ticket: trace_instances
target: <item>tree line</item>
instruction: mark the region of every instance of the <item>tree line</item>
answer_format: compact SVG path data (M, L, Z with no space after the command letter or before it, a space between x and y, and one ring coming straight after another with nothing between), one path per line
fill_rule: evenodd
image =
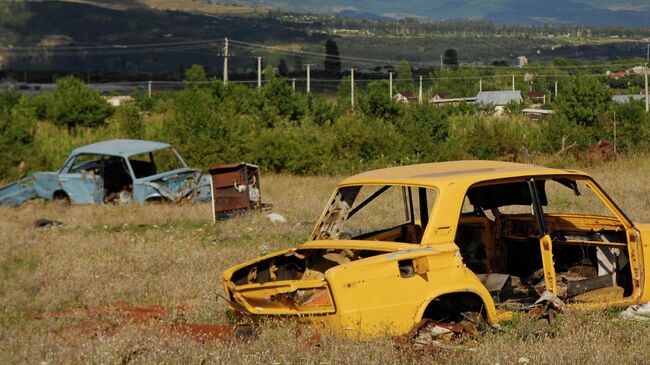
M356 108L352 111L349 100L349 84L343 82L336 97L295 92L288 82L267 67L264 86L258 89L209 78L201 66L196 65L185 71L187 85L178 92L155 94L137 93L134 102L115 108L110 107L99 94L74 77L60 78L53 93L27 98L10 89L0 93L0 150L4 158L0 163L0 180L7 181L36 170L57 169L72 148L102 139L115 138L142 138L170 142L178 148L191 165L203 168L220 163L246 161L259 164L264 170L297 174L337 174L395 165L459 159L490 159L505 158L526 161L545 156L556 156L565 144L575 146L572 152L578 153L604 138L613 139L615 122L619 151L644 151L650 148L650 119L638 101L620 105L611 102L611 90L601 80L591 77L567 79L553 107L555 114L540 122L533 122L522 116L518 105L508 105L505 117L495 117L491 108L472 104L438 107L428 104L403 104L387 97L389 85L386 80L373 81L358 90Z

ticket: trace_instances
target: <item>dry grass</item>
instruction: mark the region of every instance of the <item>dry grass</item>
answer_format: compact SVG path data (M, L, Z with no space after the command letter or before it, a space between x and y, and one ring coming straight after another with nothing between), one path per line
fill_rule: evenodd
M32 202L16 209L0 208L0 363L164 363L311 363L460 363L511 364L526 356L533 363L643 363L650 345L650 325L619 320L614 312L586 314L569 313L551 326L540 326L523 317L505 326L504 331L484 333L470 351L465 349L417 352L397 349L390 338L367 341L344 339L324 333L320 348L304 344L313 330L304 328L297 338L290 323L275 320L264 324L259 338L251 341L197 342L181 335L168 333L160 323L132 323L96 330L83 327L83 309L110 306L122 302L135 306L162 305L171 309L183 306L192 308L187 312L173 312L162 324L182 322L226 323L225 304L215 298L222 291L217 276L225 268L263 253L298 244L305 239L339 177L296 177L271 175L262 177L263 198L274 205L274 211L288 218L287 224L272 224L261 215L249 215L211 225L209 206L169 206L165 205L85 207L63 207L48 203ZM635 221L648 221L650 169L650 157L640 156L588 169ZM77 309L79 318L32 319L29 314L35 311L57 311ZM40 217L64 222L60 227L35 229L32 222ZM120 318L107 314L102 319L120 323Z

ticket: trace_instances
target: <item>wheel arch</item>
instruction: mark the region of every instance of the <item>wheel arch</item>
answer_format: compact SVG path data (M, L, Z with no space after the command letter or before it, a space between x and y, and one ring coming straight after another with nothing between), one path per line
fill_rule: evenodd
M416 324L423 319L440 320L444 319L441 317L458 316L464 312L477 312L481 314L485 320L491 323L495 323L497 319L494 303L487 290L477 290L473 288L464 288L436 293L428 297L419 307L416 316Z

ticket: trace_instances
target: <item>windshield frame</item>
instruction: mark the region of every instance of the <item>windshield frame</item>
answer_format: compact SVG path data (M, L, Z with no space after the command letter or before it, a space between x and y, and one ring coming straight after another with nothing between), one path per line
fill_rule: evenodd
M136 154L132 154L125 158L130 173L134 180L145 180L160 175L166 175L172 172L187 169L188 167L186 163L180 154L176 150L173 146L167 146L157 149L155 149L144 152L140 152ZM182 167L162 172L158 172L155 174L144 177L136 178L131 162L130 157L145 154L152 154L159 151L171 149L172 153L178 160L181 163ZM156 163L154 159L154 164Z
M374 182L370 183L358 183L344 184L337 186L329 198L310 235L308 241L313 241L322 240L317 237L329 209L335 201L336 197L340 190L347 188L359 187L361 191L365 187L377 187L379 192L383 187L410 188L416 189L421 188L431 190L435 192L433 202L427 205L429 208L425 214L427 221L422 232L422 239L417 243L406 243L410 245L420 245L424 244L424 237L427 237L428 232L431 227L431 223L439 200L441 191L436 187L431 185L406 183L384 182ZM420 219L422 213L418 207L420 216L415 216L413 203L420 205L417 192L409 194L403 197L409 199L409 202L404 201L404 209L408 210L409 218L404 224L410 223ZM401 242L357 239L352 238L350 239L329 239L325 241L341 241L348 240L360 242L371 242L380 244L385 243L399 243ZM350 207L350 211L355 213L360 204L356 204ZM367 198L362 201L357 202L355 197L354 203L363 203ZM365 232L362 236L373 232ZM388 227L385 229L391 229L396 227ZM375 198L382 196L379 193ZM370 201L364 203L369 204L374 198ZM419 223L423 226L423 221ZM349 215L346 220L350 218Z

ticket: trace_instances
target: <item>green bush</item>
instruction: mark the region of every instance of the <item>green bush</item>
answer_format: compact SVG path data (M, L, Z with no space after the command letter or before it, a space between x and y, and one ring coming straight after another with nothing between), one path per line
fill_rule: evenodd
M521 158L526 158L531 155L539 152L542 130L540 126L532 123L527 119L522 117L516 118L505 118L462 116L455 116L450 119L449 139L446 144L447 148L447 158L453 159L462 158L487 159L496 159L500 157Z
M598 117L607 111L611 104L611 91L604 85L595 78L591 77L570 78L563 82L563 86L559 94L556 106L556 110L567 118L570 122L582 125L590 126L595 124Z
M23 97L19 97L18 101L10 108L8 108L8 103L2 108L6 108L0 115L0 155L4 157L0 161L0 180L5 180L16 179L25 173L28 167L26 164L33 165L33 146L36 124L36 114L33 108L29 104L27 99Z
M5 113L9 112L13 107L21 101L21 95L15 89L11 88L7 88L0 92L0 112Z
M86 127L93 127L103 125L112 112L112 107L101 97L99 93L85 86L82 81L72 76L59 78L56 83L56 87L51 96L47 108L47 115L48 119L57 125L71 128L79 126Z
M111 122L116 124L120 134L122 137L132 139L145 139L145 131L144 122L142 117L140 108L134 103L127 103L118 107L117 107Z

